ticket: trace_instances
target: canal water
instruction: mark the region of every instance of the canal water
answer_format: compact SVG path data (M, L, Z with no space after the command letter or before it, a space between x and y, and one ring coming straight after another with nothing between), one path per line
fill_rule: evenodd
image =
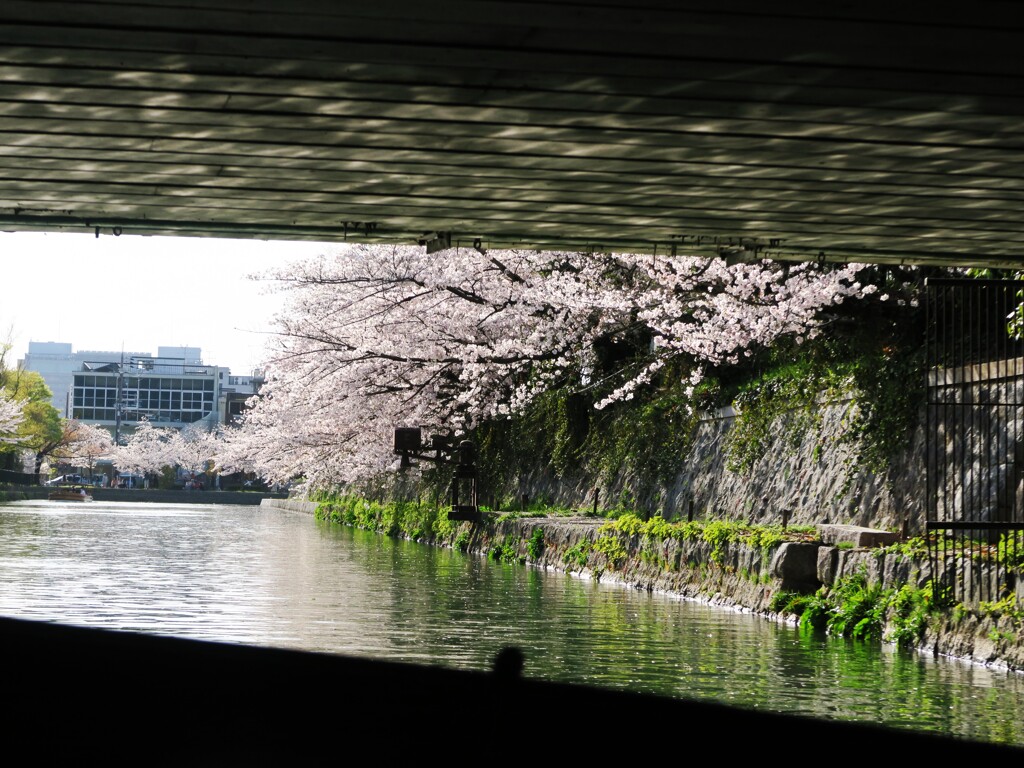
M410 543L317 521L306 515L248 506L26 501L0 505L0 616L243 644L290 648L476 670L489 669L498 650L512 644L525 652L525 676L723 703L762 710L920 730L988 742L1024 746L1024 675L957 661L801 633L797 628L730 610Z

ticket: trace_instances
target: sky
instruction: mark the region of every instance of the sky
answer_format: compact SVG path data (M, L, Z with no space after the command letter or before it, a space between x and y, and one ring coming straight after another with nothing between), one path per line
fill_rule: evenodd
M130 236L21 232L0 234L0 341L13 343L6 362L12 365L25 356L30 341L70 342L74 349L157 353L158 346L201 347L204 364L229 367L236 375L246 375L262 363L272 317L282 306L283 296L269 292L269 283L250 280L248 276L288 262L333 252L337 246L329 243Z

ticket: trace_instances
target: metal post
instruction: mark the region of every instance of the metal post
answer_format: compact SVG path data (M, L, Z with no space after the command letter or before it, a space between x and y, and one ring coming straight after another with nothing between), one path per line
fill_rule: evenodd
M118 367L118 372L116 382L115 419L115 430L114 441L115 445L120 445L120 435L123 405L122 401L123 395L123 369L124 359L122 353L121 361Z

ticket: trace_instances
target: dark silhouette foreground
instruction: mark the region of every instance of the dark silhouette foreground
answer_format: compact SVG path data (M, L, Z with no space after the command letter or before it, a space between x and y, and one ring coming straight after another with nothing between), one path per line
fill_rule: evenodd
M147 755L185 752L196 756L314 752L344 735L346 744L370 745L381 758L404 752L426 755L443 743L490 745L498 758L507 748L518 754L604 755L669 738L694 745L720 739L730 759L746 755L763 757L781 748L883 750L912 748L914 757L973 758L999 754L1019 756L1023 750L897 730L743 710L720 705L531 680L520 673L529 665L518 649L506 649L496 656L494 672L471 672L323 654L204 642L0 618L4 671L5 732L11 737L75 753L143 750Z

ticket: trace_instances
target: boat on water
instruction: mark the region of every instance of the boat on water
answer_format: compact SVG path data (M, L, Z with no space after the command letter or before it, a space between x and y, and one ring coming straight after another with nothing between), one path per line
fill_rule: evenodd
M94 497L83 488L67 488L51 491L48 495L48 500L69 501L92 501Z

